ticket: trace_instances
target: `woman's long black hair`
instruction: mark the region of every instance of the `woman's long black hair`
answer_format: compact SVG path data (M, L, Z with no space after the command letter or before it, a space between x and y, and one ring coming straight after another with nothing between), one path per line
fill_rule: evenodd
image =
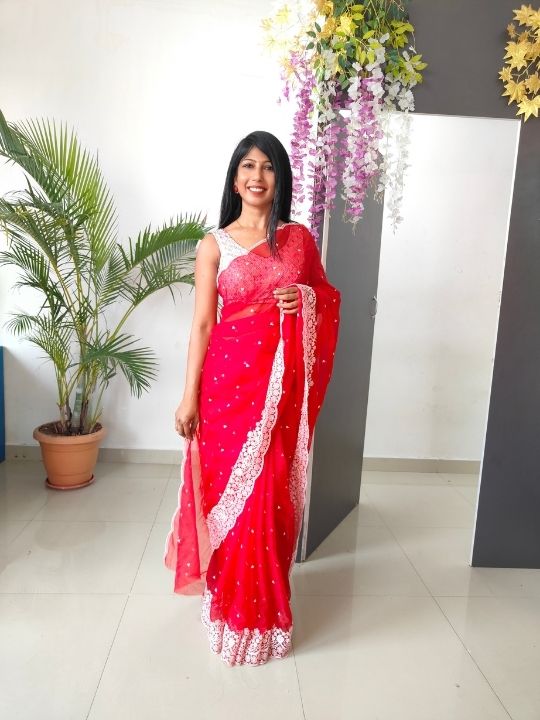
M277 251L275 232L279 221L290 222L290 216L292 196L292 174L289 156L286 150L277 137L267 131L253 131L240 141L233 153L228 167L222 199L220 212L219 227L223 228L227 226L240 216L242 204L240 195L233 191L234 179L241 161L253 147L256 147L268 157L272 165L275 176L275 190L267 230L268 243L273 256Z

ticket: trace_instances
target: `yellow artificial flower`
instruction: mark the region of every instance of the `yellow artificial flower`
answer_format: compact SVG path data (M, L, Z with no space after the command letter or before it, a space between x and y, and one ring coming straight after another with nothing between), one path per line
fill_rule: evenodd
M274 51L279 45L277 38L273 35L267 34L264 40L264 44L270 51Z
M281 7L277 12L274 17L275 17L275 22L279 25L283 25L287 24L290 20L291 15L291 11L290 7L286 4Z
M499 78L505 82L509 82L512 78L511 71L509 67L505 66L499 73Z
M505 91L501 96L509 96L508 105L512 102L519 102L523 100L526 96L526 89L524 83L520 81L517 84L514 80L510 80L505 86Z
M529 25L534 28L539 29L540 29L540 9L533 12L533 13L529 15Z
M284 74L287 79L291 77L294 73L294 68L289 57L285 57L287 58L282 59L281 64L283 71Z
M527 24L530 16L535 14L535 12L531 6L522 5L519 10L514 10L514 19L518 21L520 25Z
M510 23L507 27L507 31L509 35L512 39L516 37L516 29L514 24L512 23Z
M526 56L527 50L524 43L511 42L506 45L507 52L504 58L510 58L509 63L510 68L520 69L527 66Z
M334 6L332 0L316 0L315 5L318 13L327 16L332 15L334 10Z
M525 80L525 83L527 87L528 91L534 94L540 92L540 76L537 72L537 74L532 75Z
M271 18L266 18L261 21L261 26L264 31L270 31L272 28L273 22Z
M332 36L336 28L337 22L336 18L330 16L326 21L321 31L321 38L327 39Z
M540 94L533 99L526 98L519 103L519 110L517 115L524 114L524 121L527 121L530 116L538 117L538 115L540 108Z
M338 29L342 31L347 35L351 36L355 34L356 25L351 17L347 15L340 15L340 24Z

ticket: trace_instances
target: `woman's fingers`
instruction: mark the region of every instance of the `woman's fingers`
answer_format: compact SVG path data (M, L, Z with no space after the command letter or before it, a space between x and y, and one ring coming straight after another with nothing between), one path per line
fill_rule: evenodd
M274 291L274 295L276 298L278 307L286 314L296 313L299 306L299 290L295 287L291 287L289 288L278 288Z

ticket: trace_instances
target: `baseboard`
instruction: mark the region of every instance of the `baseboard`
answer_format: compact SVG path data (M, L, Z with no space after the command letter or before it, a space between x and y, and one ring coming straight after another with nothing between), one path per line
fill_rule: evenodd
M364 457L362 469L366 471L446 473L467 474L478 474L480 470L480 461L468 460L409 458L394 458ZM180 462L181 450L117 448L101 448L99 452L99 461L104 462L146 463L161 464L174 464ZM6 460L41 460L40 449L38 445L6 445Z
M100 448L99 452L98 461L102 462L167 464L168 465L180 462L181 456L181 450L118 448ZM30 460L34 461L42 459L39 445L6 445L6 460Z
M480 461L470 460L464 460L420 458L391 458L363 457L362 471L408 472L427 473L479 474L480 470Z

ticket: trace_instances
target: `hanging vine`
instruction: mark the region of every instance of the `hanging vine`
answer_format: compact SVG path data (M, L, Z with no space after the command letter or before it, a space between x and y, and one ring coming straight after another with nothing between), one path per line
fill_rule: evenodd
M374 194L379 197L386 190L391 221L394 229L401 220L400 211L404 174L407 167L408 112L414 109L413 87L422 80L422 70L427 66L414 47L414 29L409 20L404 0L366 0L362 4L346 0L297 0L278 6L274 15L263 21L267 46L280 54L285 98L294 96L296 103L291 144L291 158L295 179L294 196L296 210L307 202L310 226L316 234L325 210L334 210L338 183L341 179L346 219L355 225L362 216L367 188L378 179ZM390 121L390 116L399 112L403 119L398 123ZM397 147L397 152L391 153L390 147Z

